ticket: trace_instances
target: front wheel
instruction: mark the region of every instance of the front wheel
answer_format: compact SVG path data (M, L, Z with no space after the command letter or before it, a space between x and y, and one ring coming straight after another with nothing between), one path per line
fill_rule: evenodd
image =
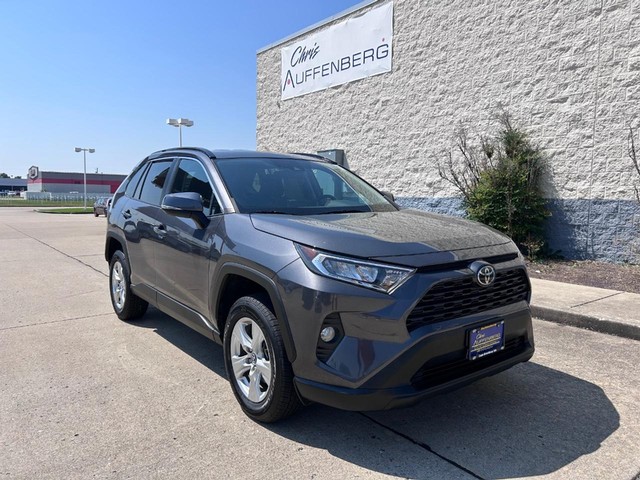
M268 423L275 422L291 415L299 408L300 404L293 382L293 373L285 351L277 320L262 298L247 296L236 301L230 311L224 333L224 356L227 375L236 398L246 414L257 421Z
M111 259L109 280L110 286L110 294L113 308L118 317L122 320L133 320L143 316L148 307L148 303L135 295L131 290L130 277L130 273L127 260L123 252L119 250L113 254Z

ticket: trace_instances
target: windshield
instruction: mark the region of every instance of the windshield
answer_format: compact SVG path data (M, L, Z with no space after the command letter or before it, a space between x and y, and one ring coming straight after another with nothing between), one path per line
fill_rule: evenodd
M336 213L394 211L398 209L376 190L351 172L335 164L285 158L249 158L247 159L225 159L217 161L216 165L231 195L234 199L241 213L268 213L302 215L310 215Z

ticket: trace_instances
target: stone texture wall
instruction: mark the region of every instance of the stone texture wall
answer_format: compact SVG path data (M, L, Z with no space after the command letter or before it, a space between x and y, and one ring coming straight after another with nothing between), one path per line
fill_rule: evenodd
M548 225L549 244L567 258L593 258L640 263L640 208L634 200L633 185L640 183L627 156L627 124L640 124L640 0L587 0L583 1L515 0L446 1L394 0L393 72L284 101L280 99L280 49L286 43L258 53L257 106L257 148L278 151L314 151L332 148L344 149L351 168L380 188L394 192L402 204L452 214L460 213L457 191L438 177L437 162L452 145L455 128L461 125L478 135L488 133L494 127L491 118L501 105L513 115L516 124L527 129L550 156L550 169L545 188L553 214ZM360 14L385 2L377 2L349 15Z

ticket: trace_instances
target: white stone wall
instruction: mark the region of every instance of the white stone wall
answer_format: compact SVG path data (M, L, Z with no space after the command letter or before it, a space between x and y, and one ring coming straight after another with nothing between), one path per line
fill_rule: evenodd
M280 49L285 43L258 54L257 107L257 148L278 151L313 151L331 148L344 148L350 167L380 188L387 190L414 203L424 198L430 206L434 199L452 199L458 193L438 177L436 162L452 144L454 129L462 123L481 135L492 127L491 117L501 105L511 112L517 124L527 129L551 157L550 170L545 189L555 214L550 224L550 240L568 256L633 261L640 259L640 212L633 200L633 185L640 183L627 156L627 124L640 124L640 0L595 1L505 0L448 1L394 0L393 72L284 101L280 99ZM378 2L350 15L357 15L384 2Z

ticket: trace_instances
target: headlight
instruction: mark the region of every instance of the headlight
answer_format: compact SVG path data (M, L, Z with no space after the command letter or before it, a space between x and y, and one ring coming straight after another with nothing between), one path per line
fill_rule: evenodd
M343 257L319 251L307 246L296 244L296 248L306 266L315 273L324 276L380 291L391 293L400 286L414 273L415 269L404 268L391 265L370 262L357 259Z

